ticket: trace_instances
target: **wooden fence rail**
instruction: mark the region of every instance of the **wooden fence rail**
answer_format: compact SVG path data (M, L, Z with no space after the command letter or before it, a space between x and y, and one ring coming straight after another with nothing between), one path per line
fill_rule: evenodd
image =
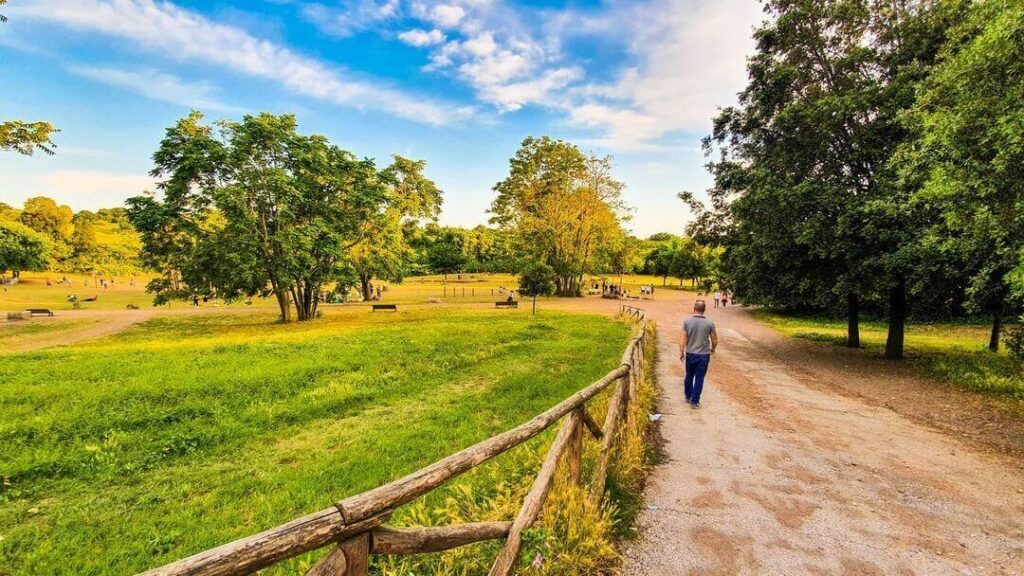
M249 537L244 538L146 572L142 576L234 576L250 574L281 561L331 544L336 547L307 572L307 576L365 576L370 554L415 554L441 551L481 541L505 539L505 543L490 572L490 576L508 576L515 565L524 531L533 525L539 517L560 462L565 461L572 481L580 482L582 443L584 430L601 442L599 461L589 496L595 504L603 499L611 451L628 403L636 399L636 386L644 370L643 354L646 337L645 311L624 305L621 314L638 319L638 333L630 341L617 368L558 404L521 425L487 439L395 481L340 501L335 505ZM427 528L395 528L383 526L395 508L410 502L452 479L531 439L564 418L561 427L514 522L486 522ZM586 411L586 403L615 383L603 427Z

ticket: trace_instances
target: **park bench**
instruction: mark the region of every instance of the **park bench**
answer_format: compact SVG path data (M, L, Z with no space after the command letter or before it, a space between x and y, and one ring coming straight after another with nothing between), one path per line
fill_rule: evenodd
M496 301L495 304L495 308L518 308L518 302L516 301L508 302L510 301Z
M34 316L38 315L54 317L54 313L48 309L41 309L32 308L24 310L29 313L30 316Z
M388 310L397 312L397 304L372 304L372 311L376 311L381 310L381 311Z

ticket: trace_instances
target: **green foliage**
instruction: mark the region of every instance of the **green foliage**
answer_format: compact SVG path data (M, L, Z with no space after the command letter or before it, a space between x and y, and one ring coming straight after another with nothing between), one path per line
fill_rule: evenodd
M968 281L964 290L972 309L988 312L998 317L1019 309L1020 300L1012 297L1013 268L1024 265L1024 141L1020 136L1024 130L1024 3L1020 0L988 0L974 4L968 17L952 30L941 59L921 87L916 104L906 116L907 124L918 137L903 147L896 161L907 184L918 189L917 201L938 211L938 217L930 225L928 239L935 250L958 256L957 272Z
M401 476L539 413L617 365L630 328L602 317L551 313L538 322L524 315L445 310L403 312L383 318L357 310L330 312L321 323L274 324L272 315L221 314L154 319L122 335L92 344L4 357L0 365L0 429L6 482L0 488L0 572L28 576L131 574L282 523ZM462 498L461 479L424 500L428 509L441 508L449 498ZM308 555L282 564L272 574L301 574L316 558ZM519 449L513 457L538 461L551 436ZM494 476L506 479L519 462L503 461ZM530 473L526 470L516 491L529 489ZM478 478L487 485L490 466Z
M1017 363L1019 367L1024 367L1024 317L1018 318L1018 324L1008 329L1006 336L1006 342L1007 350Z
M413 251L409 243L410 230L421 220L436 220L442 203L442 193L433 182L423 175L426 165L425 161L414 161L395 155L392 164L382 172L382 178L389 184L388 191L387 208L363 227L363 239L349 252L349 259L358 276L364 298L370 299L370 283L374 277L399 283L407 273Z
M942 253L927 250L921 239L935 211L911 200L914 190L896 176L891 161L899 146L914 138L901 117L913 105L918 84L925 78L944 44L946 31L962 19L968 1L889 3L870 0L773 0L766 2L767 22L755 33L757 52L748 63L749 81L737 107L723 108L705 145L708 153L719 152L710 165L715 181L709 210L695 202L692 195L683 195L698 211L691 235L724 245L723 263L736 291L748 302L780 307L799 302L822 308L846 307L851 321L853 342L860 300L889 301L891 337L889 352L894 358L902 354L902 332L907 312L906 295L944 286L933 281Z
M554 270L546 264L541 262L528 264L520 273L518 282L520 294L528 297L549 296L555 293L558 278Z
M55 145L51 139L52 135L58 131L48 122L27 122L15 120L0 122L0 151L14 151L24 155L31 155L38 150L50 155L54 154Z
M456 273L465 265L466 259L463 252L462 239L461 235L451 230L446 230L435 236L434 240L427 250L427 263L432 272L446 276L451 273Z
M526 260L545 262L553 268L558 276L557 295L574 296L581 294L584 273L602 273L601 252L611 256L624 235L621 224L625 214L625 207L620 199L623 185L611 176L611 159L585 155L577 146L561 140L527 137L511 160L508 177L493 187L497 195L491 205L492 221L513 236L517 253ZM613 258L605 258L605 264L615 267L623 263L611 264Z
M173 296L187 291L207 293L212 290L225 299L254 295L270 289L278 300L282 320L290 320L292 302L299 320L314 319L323 287L351 264L352 249L363 240L363 234L388 215L386 209L422 201L420 197L438 194L416 172L423 166L396 157L396 165L381 174L371 159L360 160L317 135L298 135L294 115L245 115L241 122L220 121L215 132L196 111L170 127L154 157L153 177L164 178L158 186L164 198L140 197L129 200L129 214L143 236L148 260L161 266L166 278L154 288Z
M15 273L23 271L44 269L47 265L51 242L47 237L20 223L0 221L0 276L9 270Z

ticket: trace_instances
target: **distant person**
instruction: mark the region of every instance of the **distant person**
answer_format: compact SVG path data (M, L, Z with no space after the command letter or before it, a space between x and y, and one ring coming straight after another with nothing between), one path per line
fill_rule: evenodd
M713 296L714 300L714 307L717 308L720 306L722 295L721 291L716 291Z
M697 300L694 305L693 315L685 320L683 324L679 343L680 351L680 360L684 362L685 367L684 390L686 401L695 409L700 408L700 399L711 355L715 353L718 343L715 324L705 317L706 305L703 300Z
M723 308L728 306L728 304L730 296L728 292L729 291L723 291L722 296L722 304Z
M197 294L193 294L192 297L192 303L193 307L198 307L199 305L199 297Z

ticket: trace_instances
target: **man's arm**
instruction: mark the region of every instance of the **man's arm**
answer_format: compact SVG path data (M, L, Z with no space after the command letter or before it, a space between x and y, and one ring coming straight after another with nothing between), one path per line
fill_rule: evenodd
M684 326L680 332L679 348L681 360L685 358L685 353L687 341L687 333Z
M711 353L714 354L716 350L718 343L717 331L712 331L711 334Z

